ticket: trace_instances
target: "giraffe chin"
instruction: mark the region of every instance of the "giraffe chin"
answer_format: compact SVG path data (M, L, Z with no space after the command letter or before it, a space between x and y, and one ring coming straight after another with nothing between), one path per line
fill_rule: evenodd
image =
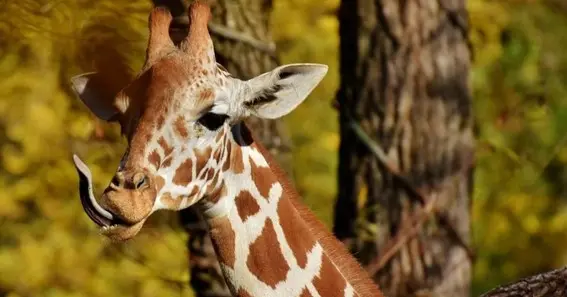
M100 229L100 233L113 241L125 241L131 239L137 235L147 219L143 219L143 220L139 222L132 225L115 224L107 226L102 226Z

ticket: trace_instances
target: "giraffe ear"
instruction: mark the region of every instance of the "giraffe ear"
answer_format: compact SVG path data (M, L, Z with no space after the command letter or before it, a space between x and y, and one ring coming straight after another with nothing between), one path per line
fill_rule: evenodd
M258 117L268 119L275 119L283 116L289 113L305 100L312 91L320 82L326 74L329 66L321 64L289 64L278 67L273 70L246 81L248 93L243 98L243 102L244 108L250 113Z
M70 79L72 88L85 105L98 117L103 120L112 121L119 112L114 103L114 95L107 91L100 82L95 72L91 72L75 76Z

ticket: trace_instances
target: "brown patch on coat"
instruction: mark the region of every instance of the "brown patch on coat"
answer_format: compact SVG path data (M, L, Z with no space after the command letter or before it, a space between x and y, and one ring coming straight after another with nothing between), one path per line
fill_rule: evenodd
M160 191L163 187L165 184L165 179L163 177L159 176L158 175L155 179L155 181L156 193Z
M173 159L170 155L170 157L165 158L161 165L162 168L166 168L170 167Z
M226 196L227 190L225 183L223 181L221 184L217 189L214 189L215 186L217 182L218 176L218 175L214 178L213 182L208 185L207 190L208 200L213 203L217 203L222 197Z
M172 153L173 152L173 148L170 146L169 145L163 137L160 137L158 140L158 144L160 145L164 152L164 157L166 157Z
M238 214L243 222L249 217L257 213L260 209L258 204L249 191L245 190L241 190L237 197L235 199L235 203L238 213Z
M163 114L160 114L157 120L157 128L158 130L162 128L164 124L165 120L165 118Z
M305 229L305 225L294 208L289 199L284 197L278 203L278 208L277 210L280 224L287 242L291 249L298 264L301 268L305 268L307 263L307 253L312 250L316 243L312 235L308 234L302 234Z
M161 158L157 150L153 150L150 154L148 158L149 163L152 164L157 170L160 166L161 160Z
M299 297L313 297L312 295L307 288L304 288Z
M231 163L231 158L232 154L230 153L231 151L231 146L232 148L231 142L232 141L228 140L225 149L228 154L223 165L222 166L222 171L228 171L230 167Z
M236 295L238 297L254 297L244 289L243 288L239 288L239 289Z
M244 170L244 166L242 150L241 146L235 145L234 144L230 146L231 149L229 157L230 159L230 167L232 171L236 174L241 174Z
M212 168L207 169L207 172L205 176L205 180L208 181L209 181L205 191L208 195L210 195L215 194L211 191L213 191L218 181L219 175L217 171L215 171L215 169L211 167Z
M196 165L195 163L197 175L199 175L199 174L206 165L211 156L212 152L212 147L208 147L202 150L197 149L195 152L196 158Z
M218 170L214 171L213 178L212 178L210 186L213 187L217 185L215 184L217 184L220 177L220 172L221 171Z
M175 184L183 186L188 185L192 178L192 172L193 164L192 160L189 158L186 160L176 169L175 174L172 181Z
M188 133L185 120L183 116L180 116L175 120L174 125L175 131L179 136L183 138L187 138L189 134Z
M151 130L147 130L142 134L142 138L145 143L151 142L150 141L152 137L152 132Z
M223 147L218 147L214 152L212 158L218 162L221 160L222 148Z
M236 243L235 242L235 234L231 224L227 216L223 216L225 217L216 218L209 221L210 228L209 232L212 240L213 247L215 248L219 262L231 268L234 268Z
M161 195L161 202L168 208L166 209L175 210L180 209L184 197L180 196L175 199L172 197L171 193L168 192Z
M193 186L191 190L187 196L190 200L189 205L195 204L193 203L198 199L197 195L199 192L199 187L195 185L196 186Z
M188 195L190 197L192 197L196 195L199 191L199 187L195 185L195 187L194 185Z
M273 184L279 181L277 178L269 167L263 167L257 166L253 160L250 160L251 166L251 172L252 180L254 181L257 188L262 197L268 199L270 190Z
M257 278L273 288L280 282L284 280L290 268L288 264L283 256L277 236L271 219L267 219L261 234L250 246L250 252L247 261L247 266L250 272L256 276Z
M206 180L212 180L212 179L215 174L215 169L212 167L211 167L207 169Z
M215 142L218 143L222 138L224 134L223 132L218 132L215 138Z
M200 92L199 96L199 100L202 102L205 102L210 100L213 99L214 95L214 93L212 89L210 88L208 88Z
M318 276L314 278L313 283L315 288L321 296L336 297L344 297L344 290L346 286L346 281L338 270L329 259L326 255L323 255L321 267Z

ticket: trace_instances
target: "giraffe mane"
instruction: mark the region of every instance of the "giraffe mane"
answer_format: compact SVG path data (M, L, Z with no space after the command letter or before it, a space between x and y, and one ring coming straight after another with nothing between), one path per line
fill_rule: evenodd
M270 153L263 145L255 140L254 135L250 134L252 141L258 150L264 157L270 168L281 184L284 191L290 198L293 206L308 227L315 239L320 243L323 248L324 252L349 282L358 296L383 296L378 287L370 278L367 273L348 251L345 246L341 243L315 215L309 208L302 203L299 195L290 181L287 174ZM243 133L251 133L243 123Z

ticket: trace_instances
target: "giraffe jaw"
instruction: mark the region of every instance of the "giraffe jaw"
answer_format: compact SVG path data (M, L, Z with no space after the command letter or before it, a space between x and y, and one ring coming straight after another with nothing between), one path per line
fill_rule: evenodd
M107 226L100 226L100 233L105 236L115 241L124 241L133 238L141 229L146 220L145 219L133 225L114 224Z

